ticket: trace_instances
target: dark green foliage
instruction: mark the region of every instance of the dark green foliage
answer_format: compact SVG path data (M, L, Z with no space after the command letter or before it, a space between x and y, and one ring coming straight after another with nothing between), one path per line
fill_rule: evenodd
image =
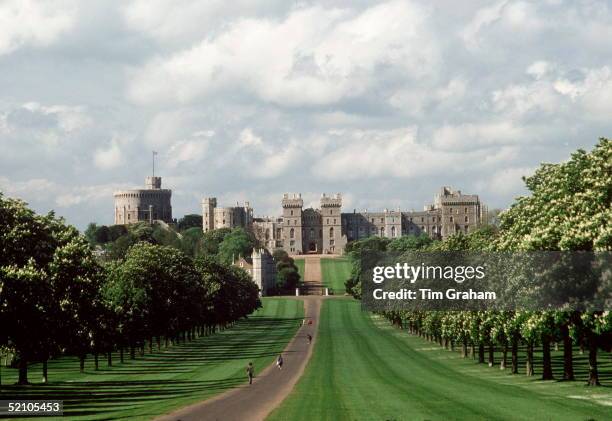
M194 214L188 214L179 219L177 226L179 231L182 232L188 229L193 228L199 228L201 232L203 225L203 220L202 215Z
M218 258L220 262L227 264L231 264L241 256L246 257L250 256L253 250L254 242L252 238L243 228L237 227L223 237L223 239L219 245L218 252Z
M276 286L279 291L291 291L300 285L300 276L298 268L295 263L294 259L289 256L287 252L281 249L276 249L273 253L273 257L276 263L277 275L277 279Z

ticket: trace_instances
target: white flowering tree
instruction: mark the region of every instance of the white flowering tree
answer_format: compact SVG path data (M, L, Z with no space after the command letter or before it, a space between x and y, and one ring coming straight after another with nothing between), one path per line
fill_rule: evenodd
M500 235L496 245L499 249L524 251L537 250L612 251L612 141L602 138L591 152L580 150L573 154L568 162L557 164L543 164L533 176L524 179L531 194L521 198L508 210L501 215ZM533 329L548 337L555 333L552 324L555 320L564 344L564 378L573 380L572 353L572 342L569 335L572 331L577 341L586 342L589 348L589 385L598 385L597 358L597 348L605 344L612 328L608 314L600 312L576 313L566 313L539 316L536 320L543 324ZM549 346L549 341L543 340L544 347ZM544 349L545 356L550 350Z

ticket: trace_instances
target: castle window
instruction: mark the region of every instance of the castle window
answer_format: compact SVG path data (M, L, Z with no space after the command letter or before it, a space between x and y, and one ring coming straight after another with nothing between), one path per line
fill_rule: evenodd
M290 238L294 238L295 236L295 232L293 228L291 228L290 231Z
M468 213L468 208L467 207L464 209L464 213Z
M450 220L451 223L455 221L454 220L452 216L451 215Z
M290 213L292 217L294 213L292 209L290 212Z
M383 237L384 235L384 227L381 227L380 230L380 236Z
M391 229L391 235L392 237L396 237L396 228L394 225Z
M323 237L323 233L321 228L319 231L319 238L322 238Z
M465 223L468 223L469 221L469 220L468 216L465 216Z
M310 239L315 239L315 232L313 228L311 228L310 231Z
M424 217L421 217L421 222L424 222Z
M380 222L383 223L384 222L384 218L379 218L381 219Z
M332 246L335 244L334 239L330 239L329 243L331 247Z
M332 226L329 230L329 234L330 238L333 238L334 234L334 229Z
M333 219L333 224L336 224L336 218Z

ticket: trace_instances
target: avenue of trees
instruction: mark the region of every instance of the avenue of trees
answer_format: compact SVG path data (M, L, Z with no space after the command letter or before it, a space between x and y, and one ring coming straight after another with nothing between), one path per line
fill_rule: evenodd
M531 176L524 180L531 194L520 198L507 210L499 215L499 227L488 226L466 235L458 234L442 242L427 243L416 238L400 240L405 248L398 248L386 239L367 239L353 244L349 250L354 263L354 272L347 284L354 296L360 297L358 249L367 248L373 250L437 250L532 251L542 250L581 251L612 251L612 141L602 139L590 153L580 150L574 153L568 161L558 164L544 164ZM526 376L535 375L534 350L538 346L542 353L542 379L553 379L551 346L560 344L563 349L563 380L575 380L573 347L578 346L588 352L589 368L587 385L600 385L597 364L598 350L612 351L612 313L608 311L578 312L578 311L394 311L383 314L393 323L451 349L459 348L463 357L477 356L479 363L498 364L502 370L509 366L512 374L518 373L518 348L526 350ZM495 350L501 351L501 361L495 361ZM607 308L612 305L608 296Z
M131 359L140 354L174 343L191 340L200 335L210 334L229 325L253 312L260 306L257 287L243 270L223 263L213 256L204 254L195 258L176 247L164 245L151 226L109 227L105 230L90 229L87 238L53 214L37 215L22 201L5 197L0 193L0 347L3 353L11 353L19 369L19 384L28 383L28 363L42 362L43 382L47 381L47 360L62 355L74 355L79 357L82 371L87 355L92 355L97 370L101 354L106 357L108 365L112 365L112 353L118 351L122 361L126 351ZM128 237L121 253L106 261L95 258L91 244L93 234L96 243L115 242Z

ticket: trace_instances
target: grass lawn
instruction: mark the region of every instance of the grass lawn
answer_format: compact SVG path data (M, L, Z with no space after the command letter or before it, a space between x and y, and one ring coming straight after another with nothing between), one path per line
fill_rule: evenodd
M2 399L16 398L29 399L55 399L64 400L64 419L77 420L145 420L188 404L205 399L245 382L245 368L249 360L253 362L257 372L261 371L274 360L294 335L303 318L303 302L291 299L263 298L263 307L247 319L239 322L235 327L211 336L200 338L190 343L174 346L130 361L127 355L124 363L120 365L118 355L114 355L113 367L106 367L106 358L101 358L99 371L94 371L92 358L87 360L85 373L80 375L78 359L67 357L49 361L49 385L35 384L27 387L5 386L17 382L17 370L2 368L2 380L1 393ZM30 381L37 381L41 374L40 364L30 366L29 375Z
M324 286L332 289L335 295L341 295L345 293L345 281L350 277L351 271L351 265L348 258L321 258L321 267L323 282Z
M298 271L300 276L300 279L303 283L304 279L305 265L305 260L303 259L295 259L294 262L297 267L298 267Z
M447 351L431 343L390 326L384 319L361 311L360 303L351 299L333 299L324 301L315 351L304 374L288 398L270 415L269 420L532 420L610 420L612 412L612 363L609 355L600 354L602 380L607 387L591 388L584 386L584 382L568 382L540 381L537 376L531 378L521 375L510 375L497 369L476 364L473 360L462 360L458 353ZM577 372L581 369L583 361L578 361Z

